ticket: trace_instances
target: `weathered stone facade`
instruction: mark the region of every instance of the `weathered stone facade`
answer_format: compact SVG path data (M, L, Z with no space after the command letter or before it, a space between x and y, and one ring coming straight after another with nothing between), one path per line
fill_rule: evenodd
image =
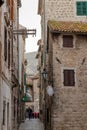
M42 12L40 11L42 18L42 40L46 42L45 43L49 44L49 49L47 54L48 56L48 64L46 64L47 70L49 74L48 80L53 80L54 97L50 98L46 95L48 98L46 99L47 107L48 109L49 107L49 115L50 119L46 124L49 130L82 130L86 130L87 128L87 109L86 111L87 106L86 102L87 96L86 91L87 93L87 81L86 83L87 77L87 32L84 36L82 32L79 36L75 32L71 32L61 31L60 35L56 31L57 35L49 30L48 35L46 35L47 31L47 24L48 20L65 21L70 21L87 22L86 16L77 16L76 13L76 1L79 1L77 0L45 0L45 5L43 0L42 2ZM75 73L75 86L64 86L64 77L63 73L64 69L73 69ZM72 48L64 48L62 44L63 44L63 35L73 35L74 41L74 47ZM47 38L49 39L47 41L46 37Z
M87 93L87 87L86 89L87 83L86 81L87 77L86 71L87 69L87 63L86 58L87 60L86 52L87 44L87 36L76 36L75 47L76 48L65 48L61 47L61 43L62 35L59 35L56 40L52 39L50 40L53 40L48 42L52 43L53 49L53 53L49 57L51 62L53 63L53 77L54 83L53 88L54 86L54 92L52 108L52 124L53 130L58 130L56 129L62 130L66 129L67 130L78 130L76 129L82 130L86 130L87 124L86 119L87 121L87 115L86 117L87 110L86 112L87 103L86 105ZM67 68L68 69L74 69L75 71L75 86L69 87L71 86L64 86L63 81L63 70ZM50 71L52 71L52 70L48 69ZM59 60L59 61L57 60L58 58Z
M39 90L39 117L42 122L44 119L44 118L43 114L44 116L43 109L43 96L44 90L42 84L42 77L43 63L43 43L41 39L39 40L38 40L37 44L39 47L38 48L38 52L36 58L38 58L38 64L39 78L38 84Z
M25 106L26 108L31 107L34 113L35 112L39 112L39 89L37 85L38 83L38 75L34 75L36 76L28 77L27 76L28 81L27 84L27 88L29 88L29 91L28 92L30 96L31 96L29 101L25 103Z
M67 1L63 0L62 1L60 0L47 0L43 1L41 0L42 2L42 6L41 6L42 8L42 12L40 8L39 10L41 11L39 11L42 18L41 21L42 33L42 37L44 40L44 32L43 34L44 30L46 33L47 29L47 24L48 20L64 21L80 21L87 22L87 17L85 16L77 16L76 13L76 2L79 0L65 0ZM45 38L46 40L46 35ZM39 3L41 4L41 2Z
M45 17L47 22L48 18L50 20L51 18L51 20L66 21L82 21L86 22L87 21L86 16L77 16L76 13L76 3L78 0L65 0L67 1L63 0L62 1L60 0L45 0ZM43 9L42 13L44 16L44 1L43 4L42 9L43 7L42 11ZM84 0L86 1L87 1L87 0ZM82 0L79 0L80 1Z
M18 29L19 23L18 18L19 20L18 13L19 13L18 10L19 7L18 2L21 0L4 0L3 3L2 8L0 4L0 130L17 130L19 124L18 120L19 122L18 114L22 113L19 111L21 111L20 109L18 93L20 93L19 90L19 83L22 88L25 86L23 86L24 62L24 46L25 45L21 46L20 51L22 52L21 57L23 58L18 59L18 54L20 54L19 50L18 49L18 42L19 35L17 38L17 34L15 35L13 35L13 30ZM22 83L21 85L18 81L18 72L21 76ZM19 62L20 62L21 66L21 72L17 69L19 69L18 66ZM22 39L23 45L25 41L23 37L22 36ZM1 0L0 3L1 5ZM21 61L19 61L20 59Z
M38 75L34 77L33 80L33 85L34 97L34 110L35 112L39 112L39 89L37 85L38 85Z

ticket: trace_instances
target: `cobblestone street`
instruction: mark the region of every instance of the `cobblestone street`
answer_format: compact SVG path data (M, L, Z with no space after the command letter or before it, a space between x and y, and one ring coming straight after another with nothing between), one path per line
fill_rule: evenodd
M25 122L20 125L19 130L44 130L42 122L38 119L29 119L31 120L27 119L26 118Z

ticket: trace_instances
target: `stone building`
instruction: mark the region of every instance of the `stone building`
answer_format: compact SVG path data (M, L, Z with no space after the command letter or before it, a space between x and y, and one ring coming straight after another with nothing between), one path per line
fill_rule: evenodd
M39 112L39 93L38 82L39 78L38 80L37 64L38 63L36 57L37 52L29 52L31 53L26 53L25 56L26 61L27 59L26 74L26 93L28 97L28 102L25 103L26 107L26 108L30 106L33 110L35 112Z
M77 23L71 22L73 23L67 22L62 22L61 21L62 25L59 26L60 22L58 22L54 24L56 25L51 26L53 21L49 21L48 25L49 27L49 31L48 38L49 36L48 42L49 46L47 51L48 53L51 52L48 57L49 57L48 68L49 76L48 74L48 79L53 81L54 96L53 97L51 102L52 104L51 110L52 108L51 121L53 122L51 122L53 129L66 129L68 130L73 128L74 130L80 129L78 130L86 129L87 124L86 120L87 116L85 115L86 113L86 106L87 108L86 101L86 97L87 99L86 92L86 84L87 86L86 79L86 71L87 67L86 56L86 51L87 45L86 47L87 39L87 25L83 23ZM49 104L48 107L49 109L51 104ZM82 31L84 27L86 28L84 29L86 30ZM63 28L60 29L60 26ZM78 24L78 28L77 25L74 24ZM56 28L56 32L55 34L55 30ZM57 27L58 25L58 29Z
M43 93L44 90L42 84L42 78L41 74L42 76L43 64L43 43L41 39L40 40L39 39L37 43L38 47L38 51L36 57L38 60L38 65L37 69L39 73L38 75L39 77L38 83L39 91L39 117L42 122L43 120L43 115L44 117L43 112L43 95L44 91Z
M1 91L0 95L1 103L0 102L1 106L0 104L1 110L1 112L0 119L1 117L0 121L1 119L0 125L0 129L1 129L5 130L10 129L12 128L12 124L11 111L12 110L11 107L11 44L10 29L9 31L11 17L10 16L10 11L9 13L10 6L8 2L8 1L5 0L3 6L1 8L1 19L0 17L1 23L1 27L0 25L1 29L0 27L1 31L0 33L1 35L1 44L2 48L1 55L1 67L2 65L1 72ZM12 12L12 9L11 10Z
M87 108L86 102L87 96L86 91L87 81L86 83L87 78L86 74L87 66L87 53L86 55L87 49L87 17L86 19L87 11L87 0L83 1L79 0L58 0L47 0L43 1L39 1L39 12L37 12L41 15L42 21L41 19L42 35L42 39L44 43L44 52L43 50L44 57L43 62L44 60L43 69L45 68L47 72L48 75L44 85L48 86L50 83L53 88L54 92L54 96L50 97L46 94L42 97L45 97L45 129L54 130L86 130L87 128L87 119L86 112L87 114L86 106ZM43 103L44 105L44 100Z
M29 107L30 106L33 110L35 112L39 112L39 92L38 83L39 77L38 79L38 74L35 75L30 78L32 82L32 87L28 90L31 91L30 94L32 98L31 98L30 102L26 103L27 107ZM29 81L29 83L27 85L31 83Z
M18 57L20 53L18 47L19 49L18 43L21 42L24 44L25 40L24 36L22 36L22 40L20 41L19 37L16 32L15 36L14 34L14 30L18 30L19 28L19 8L21 5L21 1L19 0L6 0L2 1L2 0L0 2L0 130L14 130L18 128L19 123L20 119L19 120L20 107L18 104L20 104L20 100L18 96L20 92L19 91L21 87L22 90L23 86L23 82L22 82L22 84L19 83L18 75L21 75L21 81L23 81L23 80L24 70L24 58L23 60L24 52L24 45L20 47L22 53L20 59ZM20 72L18 67L19 65L19 59L20 61L21 59L20 63L22 67ZM2 6L1 7L1 2L4 2ZM20 86L18 85L20 84Z
M1 42L1 6L0 9L0 96L1 94L1 53L2 49ZM1 106L0 108L0 118L1 116ZM1 95L0 97L0 105L1 103ZM0 122L0 129L1 127L1 120Z
M19 36L19 77L20 91L20 100L21 100L24 94L24 88L25 90L24 84L24 80L25 66L25 60L24 56L25 50L25 40L27 37L27 35L23 34ZM24 121L25 113L25 106L24 102L20 102L20 120L23 121ZM19 29L24 29L24 30L27 28L23 27L25 26L19 25Z

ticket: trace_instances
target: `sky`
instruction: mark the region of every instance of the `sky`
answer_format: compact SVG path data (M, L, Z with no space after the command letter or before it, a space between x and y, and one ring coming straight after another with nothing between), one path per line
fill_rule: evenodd
M36 37L34 36L33 38L32 35L28 35L28 38L26 38L26 44L25 49L26 53L29 52L37 51L38 49L37 43L38 41L41 37L41 30L40 19L41 19L39 14L38 16L38 0L21 0L22 6L19 10L19 23L28 29L36 29Z

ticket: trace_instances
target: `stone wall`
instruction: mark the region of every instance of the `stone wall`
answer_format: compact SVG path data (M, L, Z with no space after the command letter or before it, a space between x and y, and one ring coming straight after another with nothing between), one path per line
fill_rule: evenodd
M35 112L39 112L39 88L37 87L38 79L34 79L33 82L34 95L34 110Z
M73 21L83 21L87 22L87 20L86 16L77 16L76 13L76 1L79 1L77 0L45 0L45 8L46 6L45 11L46 20L51 19L52 20L53 19L61 21L70 21L68 20Z
M29 102L26 103L26 108L30 106L33 110L35 112L39 112L39 88L37 87L38 79L39 78L33 78L32 82L33 80L32 88L33 86L32 90L32 94L31 94L33 97L33 101Z
M76 13L76 1L79 1L77 0L45 0L45 5L43 0L42 5L42 11L41 18L42 16L41 22L42 32L42 37L44 40L44 34L45 35L45 39L46 39L46 34L43 33L45 30L45 32L47 31L47 21L50 20L65 21L80 21L87 22L87 17L85 16L77 16ZM44 41L46 42L46 40Z
M74 48L68 49L70 48L63 48L62 45L62 37L61 35L56 38L57 39L52 39L52 37L50 37L50 39L49 43L52 44L53 50L51 47L50 49L51 53L47 53L51 55L50 58L49 62L53 60L53 65L50 64L51 70L49 71L52 71L52 66L53 68L53 78L54 92L52 108L51 123L51 129L54 130L86 130L87 128L87 109L86 111L87 106L86 102L87 96L86 92L87 90L87 70L86 72L87 68L87 40L86 36L82 37L83 36L78 36L74 35L75 42L74 44ZM43 0L42 13L42 21L41 19L42 25L42 38L47 44L46 40L47 34L46 35L47 29L47 22L48 20L67 21L78 21L87 22L87 17L85 16L77 16L76 13L76 1L79 1L77 0L45 0L45 5L44 7L44 2ZM65 87L63 84L63 69L65 68L71 68L75 69L75 86L73 87ZM55 59L57 58L60 62L60 63ZM52 49L53 51L53 59L52 56ZM44 9L45 7L45 11ZM45 30L45 34L44 32ZM45 36L45 40L44 38Z
M78 36L74 35L75 41L75 43L74 48L63 48L62 45L62 35L59 35L56 40L50 41L48 42L51 43L52 43L53 49L53 70L54 88L54 93L52 109L52 124L53 130L86 130L87 128L87 88L87 49L87 40L86 36ZM63 69L67 69L65 68L73 68L75 71L75 86L71 87L67 86L64 86L63 81ZM59 62L55 59L59 59L60 63Z

